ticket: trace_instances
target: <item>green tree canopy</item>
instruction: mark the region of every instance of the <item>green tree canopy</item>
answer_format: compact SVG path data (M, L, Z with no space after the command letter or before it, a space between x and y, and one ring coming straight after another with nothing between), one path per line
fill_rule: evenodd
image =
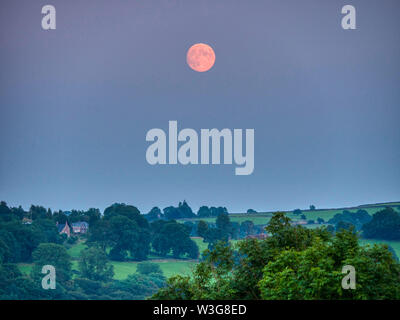
M208 226L207 222L203 221L205 220L200 220L197 225L197 233L199 236L204 238L208 230Z
M186 226L177 222L173 220L168 221L155 221L153 230L157 230L153 236L152 245L153 249L160 255L165 256L172 251L173 256L176 258L187 254L189 257L194 259L198 257L199 252L198 247L194 241L190 237L190 232Z
M32 269L31 275L33 279L40 279L44 276L41 272L43 266L47 265L51 265L55 267L56 273L57 284L64 284L71 279L72 273L72 267L71 258L67 251L65 247L61 245L52 243L41 243L35 250L32 255L33 257L34 266Z
M316 299L400 299L400 266L386 246L378 245L371 247L359 246L357 235L353 231L343 230L333 235L324 228L308 229L301 226L293 226L283 212L277 212L271 219L267 229L272 236L264 240L250 239L240 241L235 247L225 242L218 242L212 251L208 250L203 254L204 260L196 266L193 276L176 276L168 279L166 286L158 291L152 298L157 299ZM352 265L356 268L357 290L344 290L340 284L343 278L342 269L344 265Z
M374 214L371 221L363 225L362 229L364 238L370 238L390 240L400 240L400 214L392 208L388 207Z
M107 256L104 251L99 248L95 247L91 247L82 251L79 258L79 269L81 277L96 281L100 281L107 282L111 281L114 275L113 266L109 262Z

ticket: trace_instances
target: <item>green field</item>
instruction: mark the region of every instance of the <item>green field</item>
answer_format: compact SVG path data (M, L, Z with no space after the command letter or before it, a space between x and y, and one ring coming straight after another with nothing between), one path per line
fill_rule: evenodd
M69 255L70 255L72 259L78 259L81 251L87 248L87 246L82 242L80 242L72 246L67 250Z

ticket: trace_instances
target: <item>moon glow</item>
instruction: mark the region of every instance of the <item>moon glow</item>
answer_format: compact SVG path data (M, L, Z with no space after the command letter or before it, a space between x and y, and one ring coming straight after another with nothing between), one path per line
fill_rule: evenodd
M209 45L202 43L197 43L189 48L187 55L187 63L189 67L198 72L203 72L207 71L212 68L215 62L215 54L213 50Z

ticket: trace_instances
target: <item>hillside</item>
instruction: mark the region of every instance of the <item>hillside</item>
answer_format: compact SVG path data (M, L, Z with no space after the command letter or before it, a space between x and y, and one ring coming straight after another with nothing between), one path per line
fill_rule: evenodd
M327 221L333 217L336 213L341 213L345 210L349 211L354 212L361 209L367 211L371 215L385 208L385 207L400 208L400 201L393 202L370 204L365 204L357 206L352 207L332 208L328 208L312 210L306 209L301 209L302 213L305 215L307 220L315 220L320 217ZM244 213L230 213L229 216L231 221L240 223L247 220L252 221L256 225L266 225L273 214L273 211L270 212L262 212L250 214ZM201 218L183 219L177 220L181 222L190 221L194 222L195 221L203 220L207 222L215 222L216 218L214 216L209 218ZM293 211L284 211L288 217L295 221L299 220L299 216L293 214Z

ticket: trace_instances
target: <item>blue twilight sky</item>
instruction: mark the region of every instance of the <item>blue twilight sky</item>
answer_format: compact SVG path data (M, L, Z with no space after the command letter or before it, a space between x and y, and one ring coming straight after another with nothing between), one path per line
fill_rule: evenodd
M185 199L196 211L200 205L226 206L231 213L249 209L266 210L304 208L314 203L317 207L336 207L396 200L400 199L400 2L396 0L271 0L267 1L221 0L160 0L156 1L100 0L2 0L0 6L0 198L12 206L38 204L55 209L83 209L94 207L102 209L115 202L130 203L146 213L152 206L167 207ZM150 166L145 159L147 131L153 128L168 129L168 120L177 120L179 128L255 129L255 170L251 176L234 176L234 165L210 166ZM186 65L186 50L197 42L208 43L216 52L216 63L209 72L195 73ZM57 30L44 32L41 27L41 7L47 4L55 5L57 12ZM341 25L341 7L347 4L355 5L357 12L357 30L342 30Z

